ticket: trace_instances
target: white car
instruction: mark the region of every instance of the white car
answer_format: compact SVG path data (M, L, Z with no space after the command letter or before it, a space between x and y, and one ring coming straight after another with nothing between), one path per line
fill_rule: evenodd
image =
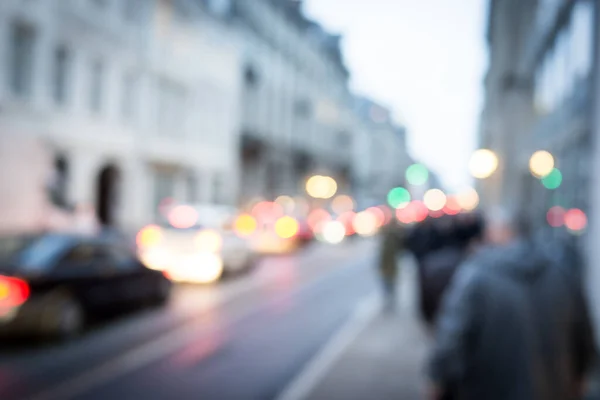
M199 283L210 283L218 280L224 275L232 275L251 269L255 263L256 257L249 244L245 239L238 237L232 229L232 222L236 215L235 210L228 207L214 206L195 206L184 205L173 207L168 214L168 223L147 226L138 232L137 239L139 257L149 268L163 271L172 281Z

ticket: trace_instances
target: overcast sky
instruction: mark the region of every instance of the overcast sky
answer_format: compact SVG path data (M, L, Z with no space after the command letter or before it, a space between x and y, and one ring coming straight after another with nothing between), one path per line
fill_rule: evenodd
M322 23L327 29L344 35L344 49L346 62L351 72L353 89L374 99L391 108L396 118L405 123L409 131L408 143L411 154L424 162L440 175L445 184L458 189L470 183L467 171L468 158L476 143L476 135L483 94L482 82L487 60L485 41L486 0L305 0L305 9L308 15Z

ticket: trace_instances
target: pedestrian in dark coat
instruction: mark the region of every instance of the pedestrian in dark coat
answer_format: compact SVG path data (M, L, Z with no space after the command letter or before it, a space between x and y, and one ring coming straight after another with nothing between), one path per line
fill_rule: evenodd
M508 245L482 249L461 267L454 279L444 302L437 326L436 340L428 368L431 383L429 393L431 399L448 398L470 400L573 400L581 398L585 379L595 352L591 323L579 276L571 265L565 265L564 258L550 256L532 241L518 240Z

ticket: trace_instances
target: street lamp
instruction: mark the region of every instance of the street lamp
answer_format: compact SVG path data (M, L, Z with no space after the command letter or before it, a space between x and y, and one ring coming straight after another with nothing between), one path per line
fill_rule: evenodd
M484 179L488 178L497 170L498 166L498 158L496 154L492 151L488 149L477 149L472 155L469 164L469 169L472 176L478 179Z

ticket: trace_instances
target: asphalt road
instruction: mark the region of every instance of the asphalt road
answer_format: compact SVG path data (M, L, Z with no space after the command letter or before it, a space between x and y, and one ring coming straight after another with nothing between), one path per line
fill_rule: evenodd
M213 287L181 286L176 289L169 305L161 309L139 311L97 325L82 337L70 343L43 345L5 343L0 348L0 400L21 399L43 400L72 399L273 399L296 377L307 363L350 317L360 303L375 293L377 289L373 266L374 243L370 241L356 241L336 246L316 245L291 256L267 258L250 274Z

